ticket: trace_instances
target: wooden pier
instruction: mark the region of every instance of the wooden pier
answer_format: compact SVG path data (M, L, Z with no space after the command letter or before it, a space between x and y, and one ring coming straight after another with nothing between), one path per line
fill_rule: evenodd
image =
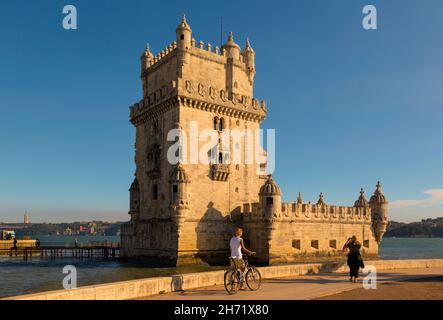
M4 249L0 249L0 255L17 256L22 256L26 260L31 257L41 257L54 259L59 258L69 257L85 259L101 258L106 259L115 259L119 257L120 253L120 246L42 246L40 247L23 247Z

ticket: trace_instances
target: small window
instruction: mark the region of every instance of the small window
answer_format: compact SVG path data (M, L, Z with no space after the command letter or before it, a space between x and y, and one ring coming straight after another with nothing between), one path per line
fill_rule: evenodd
M224 127L224 120L222 117L219 121L219 131L223 131Z
M301 240L292 240L292 247L299 250L301 249Z
M219 164L223 164L223 155L220 151L219 156Z
M266 200L266 205L269 205L267 206L272 205L273 205L273 198L271 197L267 197Z
M173 185L173 193L178 193L178 185Z
M369 240L364 240L363 242L363 246L367 248L369 248Z
M153 185L152 190L152 199L154 200L158 200L158 187L157 185Z
M184 34L181 34L180 39L183 40L184 40Z
M214 117L213 122L213 128L214 130L218 130L218 118L216 117Z
M317 240L311 240L311 247L317 249L319 249L319 241Z
M330 240L329 242L329 246L332 248L336 249L337 248L337 244L336 240Z

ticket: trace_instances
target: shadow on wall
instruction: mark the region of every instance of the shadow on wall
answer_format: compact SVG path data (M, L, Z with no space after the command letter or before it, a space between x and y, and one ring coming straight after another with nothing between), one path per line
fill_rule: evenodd
M209 202L205 213L198 223L196 228L197 246L198 251L197 256L201 261L210 265L229 265L229 259L228 259L230 252L229 245L229 241L236 227L241 225L240 214L240 208L237 208L232 211L230 215L224 216L221 211L216 208L213 202Z

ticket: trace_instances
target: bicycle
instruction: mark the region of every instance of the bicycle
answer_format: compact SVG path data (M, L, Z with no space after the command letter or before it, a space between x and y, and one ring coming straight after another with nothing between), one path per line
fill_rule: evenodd
M224 285L227 292L231 295L236 294L245 280L247 286L251 291L255 291L259 289L261 285L261 274L259 270L250 264L248 260L248 256L244 253L243 258L245 265L245 276L240 270L236 268L235 264L230 257L231 267L225 271L224 278Z

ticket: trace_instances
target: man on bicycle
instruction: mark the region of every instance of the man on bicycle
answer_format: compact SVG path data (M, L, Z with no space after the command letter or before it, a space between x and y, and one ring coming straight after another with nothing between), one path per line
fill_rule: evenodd
M230 258L236 269L236 270L240 269L243 275L245 270L245 265L242 254L242 250L251 255L255 255L256 253L247 249L244 245L243 239L241 238L243 234L243 229L241 228L236 228L235 233L235 235L231 238L230 242L230 246L231 254ZM244 282L242 282L240 290L245 290L244 286Z

